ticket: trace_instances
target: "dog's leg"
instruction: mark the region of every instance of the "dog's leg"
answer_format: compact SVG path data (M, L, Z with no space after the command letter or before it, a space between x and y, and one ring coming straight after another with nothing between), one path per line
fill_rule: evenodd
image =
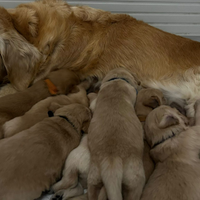
M75 187L78 183L78 170L76 168L70 169L71 168L64 170L64 174L61 180L52 186L52 190L56 193L61 190L65 190L66 189Z
M124 174L122 188L124 200L139 200L141 196L144 184L145 184L145 176L144 171L142 167L142 162L138 162L137 160L133 161L128 161L124 166Z
M95 165L97 164L91 163L90 170L88 176L88 199L91 200L97 200L101 189L102 187L102 183L100 173L98 167Z
M83 194L83 195L71 198L68 199L71 200L88 200L88 194L86 193L87 194Z

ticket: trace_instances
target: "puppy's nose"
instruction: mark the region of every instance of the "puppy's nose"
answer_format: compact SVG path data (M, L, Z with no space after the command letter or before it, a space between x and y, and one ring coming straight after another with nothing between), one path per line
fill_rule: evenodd
M49 117L53 117L54 115L55 114L51 111L48 111L48 115Z

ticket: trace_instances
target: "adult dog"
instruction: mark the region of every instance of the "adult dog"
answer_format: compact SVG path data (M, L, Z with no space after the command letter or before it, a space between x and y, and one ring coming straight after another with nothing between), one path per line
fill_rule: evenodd
M186 107L188 116L194 116L193 104L200 94L199 81L200 51L200 43L182 37L167 33L150 26L142 21L138 21L130 16L123 14L114 14L84 6L82 7L71 7L65 1L59 0L40 0L35 2L20 5L16 8L7 11L1 7L0 12L0 32L2 33L0 37L0 53L5 67L11 82L19 89L26 88L31 81L36 81L42 78L52 70L65 67L75 71L82 77L91 76L96 76L101 80L112 68L122 67L126 68L135 73L138 79L145 85L156 88L162 89L169 102L176 101L183 105L190 105ZM23 65L15 66L16 60L18 61L23 53ZM11 69L24 68L15 76ZM25 44L18 49L19 44ZM19 79L19 76L24 78ZM22 36L24 37L22 42Z

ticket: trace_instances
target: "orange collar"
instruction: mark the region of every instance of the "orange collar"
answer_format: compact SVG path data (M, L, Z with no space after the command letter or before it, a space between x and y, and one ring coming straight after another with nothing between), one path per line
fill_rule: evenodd
M56 86L52 83L50 79L45 79L44 81L46 82L48 89L51 95L56 95L58 92L58 90Z
M145 122L146 120L146 116L140 115L137 116L140 121L141 122Z

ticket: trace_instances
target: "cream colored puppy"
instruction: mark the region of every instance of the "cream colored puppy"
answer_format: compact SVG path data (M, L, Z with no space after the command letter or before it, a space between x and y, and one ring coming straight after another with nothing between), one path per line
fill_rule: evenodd
M53 117L44 119L43 121L38 123L32 127L9 138L6 138L0 141L0 194L1 200L32 200L41 196L42 191L49 189L52 184L54 184L61 174L65 160L70 152L79 145L81 137L81 130L87 126L91 118L91 114L89 109L86 106L78 104L72 104L63 107L57 110L56 111Z
M50 105L52 108L52 103L55 104L66 105L74 103L79 103L88 106L88 100L86 92L86 89L88 89L90 85L90 81L85 81L80 84L73 89L75 89L75 93L71 93L66 96L67 95L60 95L53 97L49 97L41 101L36 104L27 112L22 116L18 117L15 118L7 122L3 125L1 130L1 134L3 134L3 137L9 137L26 129L30 128L30 127L48 117L48 112L50 109Z
M187 118L175 109L167 106L161 106L152 111L147 118L145 126L145 131L147 140L151 147L151 155L156 163L156 167L147 184L144 189L141 200L196 200L200 199L200 192L199 188L200 182L200 161L199 157L200 147L200 139L199 135L200 129L200 101L197 102L196 115L196 125L192 127L187 126L188 122Z
M119 68L111 71L107 74L103 81L99 91L93 116L88 133L88 143L91 154L91 163L88 178L88 196L90 200L97 200L101 189L104 185L109 200L122 200L122 195L124 200L139 199L141 195L145 180L142 158L143 154L143 130L140 122L135 113L134 107L137 94L137 84L133 76L129 72L124 69Z

